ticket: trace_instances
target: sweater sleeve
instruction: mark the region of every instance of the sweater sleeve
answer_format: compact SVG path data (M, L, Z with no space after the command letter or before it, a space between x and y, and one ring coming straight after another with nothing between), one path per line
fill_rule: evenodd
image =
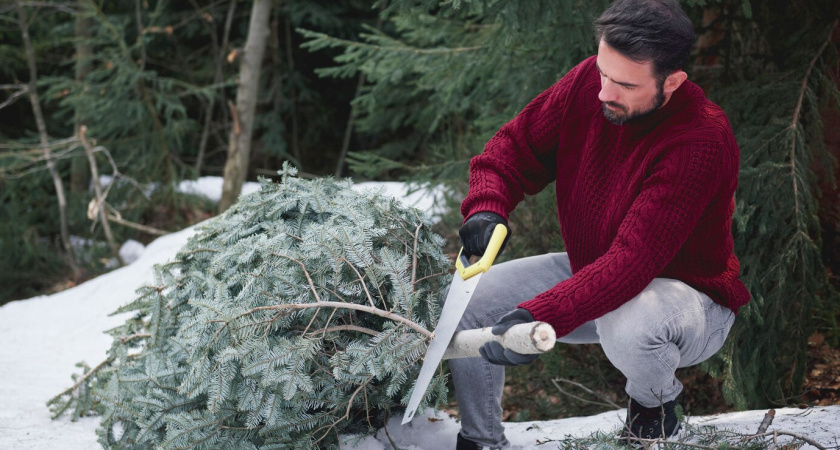
M617 308L640 293L653 279L659 275L680 249L717 193L728 177L737 176L737 162L729 161L733 157L722 149L721 142L693 142L687 139L684 143L672 148L652 167L635 200L620 225L618 231L607 252L590 264L577 271L573 276L518 306L531 312L537 320L553 325L558 336L566 335L579 326Z
M469 193L461 205L461 211L464 218L481 211L494 212L506 218L526 194L536 194L554 180L557 148L564 115L573 96L573 87L583 75L587 66L593 64L594 56L576 66L554 85L533 100L511 121L502 127L486 145L484 151L470 161Z

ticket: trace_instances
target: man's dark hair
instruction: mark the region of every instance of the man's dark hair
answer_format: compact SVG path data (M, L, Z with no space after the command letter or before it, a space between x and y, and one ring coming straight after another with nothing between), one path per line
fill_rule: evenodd
M661 81L675 71L683 68L689 57L695 38L694 28L687 15L675 0L617 0L594 22L596 45L603 39L605 43L631 60L638 62L652 61L655 76Z

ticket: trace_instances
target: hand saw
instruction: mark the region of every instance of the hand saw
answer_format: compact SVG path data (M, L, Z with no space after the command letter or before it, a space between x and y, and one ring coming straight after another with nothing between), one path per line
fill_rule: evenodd
M478 262L471 264L462 247L456 262L456 270L437 325L434 331L432 340L427 349L422 367L416 382L402 421L403 425L411 421L422 399L466 308L482 274L491 267L507 235L507 228L501 224L497 224L484 254Z

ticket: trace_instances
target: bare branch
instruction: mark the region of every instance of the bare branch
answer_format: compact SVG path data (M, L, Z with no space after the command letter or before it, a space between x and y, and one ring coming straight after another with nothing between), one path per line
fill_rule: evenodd
M53 150L78 143L78 138L74 136L70 138L50 141L46 144L46 148ZM14 143L8 144L0 143L0 149L15 149L41 153L41 152L45 147L42 145L38 147L33 147ZM21 153L17 152L14 154L18 155Z
M412 262L412 269L411 284L413 289L416 282L417 269L418 259L417 257L418 247L419 234L423 224L421 221L417 226L414 235Z
M577 382L561 378L556 378L551 380L552 384L563 394L585 403L617 408L621 408L621 406L617 404L610 399L602 396L583 385ZM604 402L591 401L575 395L568 392L561 387L558 382L561 382L573 385L594 396L601 398Z
M95 205L94 211L88 210L88 218L92 219L98 214L102 227L109 245L113 254L117 259L121 265L126 265L119 253L119 247L116 243L108 219L108 215L105 206L105 199L99 179L98 169L91 145L86 138L87 127L83 125L79 128L79 138L85 150L89 162L93 185L94 185L95 198L91 203Z
M87 380L94 375L102 368L107 364L113 361L113 358L109 357L88 372L69 388L63 391L55 396L47 402L48 405L56 402L63 396L71 393L78 388Z
M310 336L313 336L317 334L325 334L330 332L341 331L356 331L364 333L373 336L377 336L379 333L374 330L367 328L359 326L353 325L340 325L326 328L323 330L310 333Z
M354 310L365 312L379 316L405 325L429 339L432 339L432 333L416 323L399 315L373 307L352 303L324 301L316 301L318 302L306 303L284 304L266 306L254 308L236 317L265 310L299 309L320 308L333 308Z
M349 418L353 402L360 391L367 386L374 377L372 374L371 376L362 383L359 386L354 392L348 401L347 407L344 415L336 420L331 424L320 428L315 430L315 434L321 430L326 428L326 430L322 436L315 441L319 442L322 440L328 435L330 431L334 429L337 424L344 420Z
M28 93L27 87L21 84L17 89L17 91L13 93L2 103L0 103L0 110L10 105L15 102L17 98Z
M775 431L756 434L744 439L746 440L763 437L780 435L787 436L800 440L821 450L827 450L826 447L817 442L810 438L799 434L787 431L781 430L775 430Z
M139 231L158 236L162 236L170 234L170 232L163 230L129 221L123 218L119 212L115 210L111 206L106 204L106 207L110 210L107 219L121 225L138 230Z
M308 281L310 288L314 295L317 302L321 303L321 299L317 291L314 283L306 267L302 262L298 260L282 254L272 252L272 255L284 258L292 261L299 265L302 269Z
M63 12L70 14L76 14L78 11L71 5L74 3L65 3L50 1L45 1L27 0L27 1L20 2L24 5L22 6L29 7L50 8L58 11Z

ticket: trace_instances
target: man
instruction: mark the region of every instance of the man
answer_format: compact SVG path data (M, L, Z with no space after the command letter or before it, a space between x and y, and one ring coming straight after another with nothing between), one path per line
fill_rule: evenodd
M739 263L733 252L731 226L740 152L725 114L682 71L694 41L694 29L675 0L618 0L594 22L599 52L572 69L560 81L532 101L517 117L503 127L470 164L470 190L460 209L466 219L459 233L467 254L482 255L495 224L507 224L507 217L525 194L533 195L556 180L558 216L567 252L531 257L496 265L481 279L458 330L493 326L497 335L514 324L538 320L550 323L563 343L600 343L607 357L627 378L626 391L630 398L623 439L669 437L677 433L676 399L683 387L675 377L675 369L700 363L720 349L732 325L738 309L749 301L749 294L739 277ZM482 358L449 361L462 420L457 449L500 448L508 445L501 422L501 399L505 365L529 364L536 356L516 354L493 342L481 348Z

